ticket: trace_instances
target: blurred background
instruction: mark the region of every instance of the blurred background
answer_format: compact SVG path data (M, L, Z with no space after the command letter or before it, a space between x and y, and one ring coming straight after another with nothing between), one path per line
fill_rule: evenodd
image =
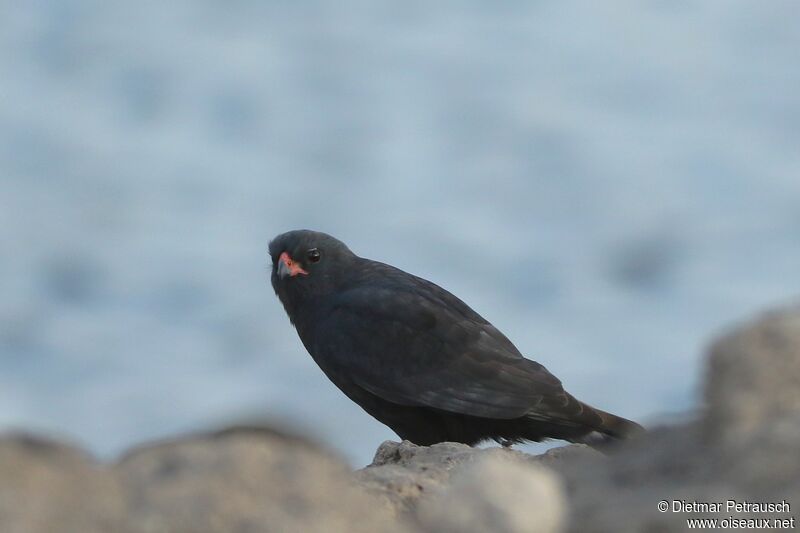
M108 458L139 441L255 417L286 423L337 448L356 466L367 464L380 441L397 437L334 389L306 353L269 286L267 242L278 233L297 228L321 229L342 239L358 254L393 264L450 289L507 334L524 353L546 365L576 397L643 423L657 421L699 406L700 354L712 335L732 322L797 295L800 282L800 3L786 1L512 2L263 2L255 0L144 2L50 0L0 1L0 426L59 433Z

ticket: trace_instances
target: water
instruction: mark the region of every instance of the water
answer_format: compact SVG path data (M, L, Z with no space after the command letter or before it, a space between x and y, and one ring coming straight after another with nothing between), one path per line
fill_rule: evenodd
M355 465L367 463L380 441L397 437L339 394L307 356L268 285L266 243L279 232L304 227L331 232L364 256L388 262L447 287L506 333L523 352L543 363L578 397L605 409L648 422L698 405L703 351L712 334L764 307L792 300L800 287L800 75L796 60L800 42L796 1L557 3L291 3L194 1L140 2L43 1L0 3L0 426L63 434L108 458L139 441L255 417L290 424L340 450Z

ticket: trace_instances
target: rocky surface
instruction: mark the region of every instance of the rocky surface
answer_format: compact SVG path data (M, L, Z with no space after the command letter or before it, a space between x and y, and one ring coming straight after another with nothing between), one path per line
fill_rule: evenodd
M399 532L405 530L395 522L389 512L351 482L349 469L342 460L304 440L269 431L243 428L209 435L202 435L145 447L128 454L113 467L122 485L131 515L142 533L189 533L210 531L252 533L264 531Z
M123 531L125 508L124 498L119 484L110 470L97 464L86 453L67 445L27 435L6 435L0 441L0 531L11 533L88 532Z
M409 531L389 510L352 482L351 472L341 459L305 440L258 428L238 428L221 432L190 436L136 448L112 465L99 465L79 451L58 443L25 436L7 436L0 441L0 530L4 533L171 533L348 532Z
M440 495L450 489L452 477L474 469L487 468L486 464L503 466L497 467L506 470L505 464L515 464L518 470L524 472L550 472L537 466L549 467L581 458L601 458L601 454L584 445L575 445L552 449L541 455L533 456L511 449L496 447L481 449L458 443L441 443L429 447L417 446L407 441L399 442L386 441L380 446L372 463L367 467L355 473L356 480L372 494L378 497L399 516L413 514L420 502L433 495ZM555 492L563 490L560 485ZM465 474L464 479L469 479L469 474Z
M800 307L766 314L720 338L712 345L706 369L705 404L693 422L652 429L647 435L603 454L581 445L565 446L537 456L500 448L477 449L449 442L423 448L407 442L383 442L370 466L353 473L339 457L306 440L267 429L245 428L195 435L136 448L112 464L100 464L82 451L54 441L23 435L6 435L0 439L0 531L9 533L72 532L174 533L304 531L435 532L684 531L687 518L751 518L792 520L800 497ZM753 502L788 502L793 508L789 512L672 511L673 501L716 503L731 499ZM666 499L671 510L661 513L656 506Z
M511 533L536 531L543 532L555 532L561 530L566 519L566 501L560 477L550 470L531 463L526 464L515 457L496 454L486 454L467 467L456 471L447 487L420 501L417 512L418 522L422 529L431 533L455 533L480 532Z
M644 438L621 449L604 461L574 461L557 465L569 486L570 515L573 531L681 531L686 529L686 519L706 516L722 520L731 516L788 520L800 516L800 413L800 308L794 307L768 313L718 339L711 347L706 369L705 392L706 403L698 420L687 424L656 429ZM792 512L772 513L747 513L657 512L656 505L661 500L684 500L688 502L724 502L729 499L753 502L789 502Z

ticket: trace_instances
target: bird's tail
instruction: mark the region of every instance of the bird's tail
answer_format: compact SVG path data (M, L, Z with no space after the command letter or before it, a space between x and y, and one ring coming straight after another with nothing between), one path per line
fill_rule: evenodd
M637 423L619 416L583 404L588 411L593 412L599 417L600 423L593 428L593 430L585 435L578 441L589 445L595 448L601 448L615 442L635 438L643 434L645 430L642 426Z

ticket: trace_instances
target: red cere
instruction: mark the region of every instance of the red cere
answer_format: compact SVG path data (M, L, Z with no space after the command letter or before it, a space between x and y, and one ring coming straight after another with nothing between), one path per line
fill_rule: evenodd
M299 264L292 259L287 252L283 252L279 257L279 261L283 261L289 270L291 276L293 277L299 274L308 275L308 272L303 269Z

